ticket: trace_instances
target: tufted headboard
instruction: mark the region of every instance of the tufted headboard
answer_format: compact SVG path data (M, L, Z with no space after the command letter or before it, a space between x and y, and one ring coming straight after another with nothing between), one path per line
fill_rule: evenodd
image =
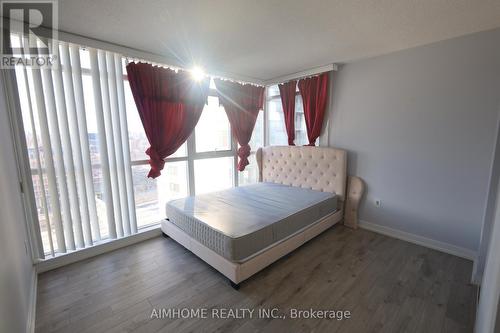
M345 201L346 185L347 154L344 150L326 147L296 146L268 146L270 147L259 148L256 154L257 161L259 168L259 181L276 183L335 193L339 196L340 200Z

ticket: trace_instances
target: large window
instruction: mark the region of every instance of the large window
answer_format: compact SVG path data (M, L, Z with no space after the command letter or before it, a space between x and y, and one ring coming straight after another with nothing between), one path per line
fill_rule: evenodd
M165 217L165 203L171 200L191 195L208 193L239 185L253 183L258 180L256 162L254 157L254 151L263 145L264 140L263 125L263 112L260 112L256 126L250 143L253 151L250 159L251 163L244 172L237 172L235 167L237 162L235 142L231 134L230 124L223 108L219 103L215 86L212 79L210 86L210 93L198 124L189 139L172 155L167 158L165 166L161 176L154 180L146 177L149 170L148 157L144 152L149 146L127 79L125 77L125 96L128 124L128 131L134 188L137 223L138 228L145 227L156 223Z
M59 69L45 70L17 67L15 71L28 157L41 242L44 254L53 256L97 244L103 240L128 236L165 218L165 202L190 195L206 193L258 181L255 150L264 144L264 115L260 112L250 144L252 148L250 163L244 172L236 172L238 146L231 134L231 128L223 108L219 103L213 79L210 85L210 95L197 125L189 139L172 155L168 157L161 176L155 179L146 178L150 168L145 151L149 146L126 76L126 58L118 54L59 42L61 65ZM24 42L17 37L17 42L20 46Z
M268 87L267 100L268 125L269 131L269 145L288 145L288 140L285 126L284 115L279 90L278 85ZM296 90L295 113L295 139L294 143L297 145L304 145L308 143L305 120L304 116L302 99L297 86Z

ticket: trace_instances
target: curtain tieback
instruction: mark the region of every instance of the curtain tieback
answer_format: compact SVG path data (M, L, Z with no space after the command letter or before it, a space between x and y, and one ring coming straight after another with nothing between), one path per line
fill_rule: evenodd
M149 171L148 177L153 178L155 178L161 175L161 170L163 170L165 163L166 162L162 159L154 148L151 147L146 150L146 154L150 156L149 165L150 163L151 168L150 173Z
M239 163L238 164L238 170L242 172L249 163L248 158L250 156L251 150L250 146L247 144L242 146L238 149L238 155L240 159Z

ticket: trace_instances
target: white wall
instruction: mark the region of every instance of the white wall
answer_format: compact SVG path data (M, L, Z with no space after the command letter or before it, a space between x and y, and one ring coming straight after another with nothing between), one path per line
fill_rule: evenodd
M475 333L489 333L498 332L499 326L495 332L495 324L498 320L497 316L499 311L498 307L500 291L500 228L500 195L497 194L494 211L494 222L491 229L491 241L489 244L483 280L481 286L481 291L476 318ZM500 189L500 181L495 184L496 189Z
M499 119L497 123L497 135L495 147L494 157L491 164L490 181L485 209L481 234L481 239L477 259L474 263L473 280L476 284L481 282L485 264L487 252L491 237L492 228L495 217L495 211L498 192L498 187L497 185L500 179L500 106L499 108Z
M394 53L345 65L333 77L333 104L329 111L329 144L349 150L349 172L363 178L367 185L367 194L360 211L361 220L439 241L471 251L478 251L495 140L498 108L500 104L500 28ZM382 207L376 208L374 204L375 197L382 199Z
M30 256L25 246L26 234L22 204L14 153L8 118L4 92L5 91L2 77L0 74L0 255L0 332L26 332L28 323L31 303L32 283L35 273Z

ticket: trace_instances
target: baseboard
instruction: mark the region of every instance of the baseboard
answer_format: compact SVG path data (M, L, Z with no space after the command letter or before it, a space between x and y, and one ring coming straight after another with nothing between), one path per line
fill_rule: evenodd
M84 249L69 253L45 260L40 261L36 264L37 272L41 273L61 267L70 264L115 250L141 242L161 235L161 230L159 224L153 228L124 238L109 241Z
M37 287L38 275L35 268L33 270L32 276L33 275L31 284L30 299L27 322L26 331L28 333L34 333L35 331L36 308L37 298Z
M366 221L360 220L358 224L359 227L371 231L419 245L466 259L473 261L476 259L477 252L461 247L460 247L447 243L421 236L384 226L383 226Z

